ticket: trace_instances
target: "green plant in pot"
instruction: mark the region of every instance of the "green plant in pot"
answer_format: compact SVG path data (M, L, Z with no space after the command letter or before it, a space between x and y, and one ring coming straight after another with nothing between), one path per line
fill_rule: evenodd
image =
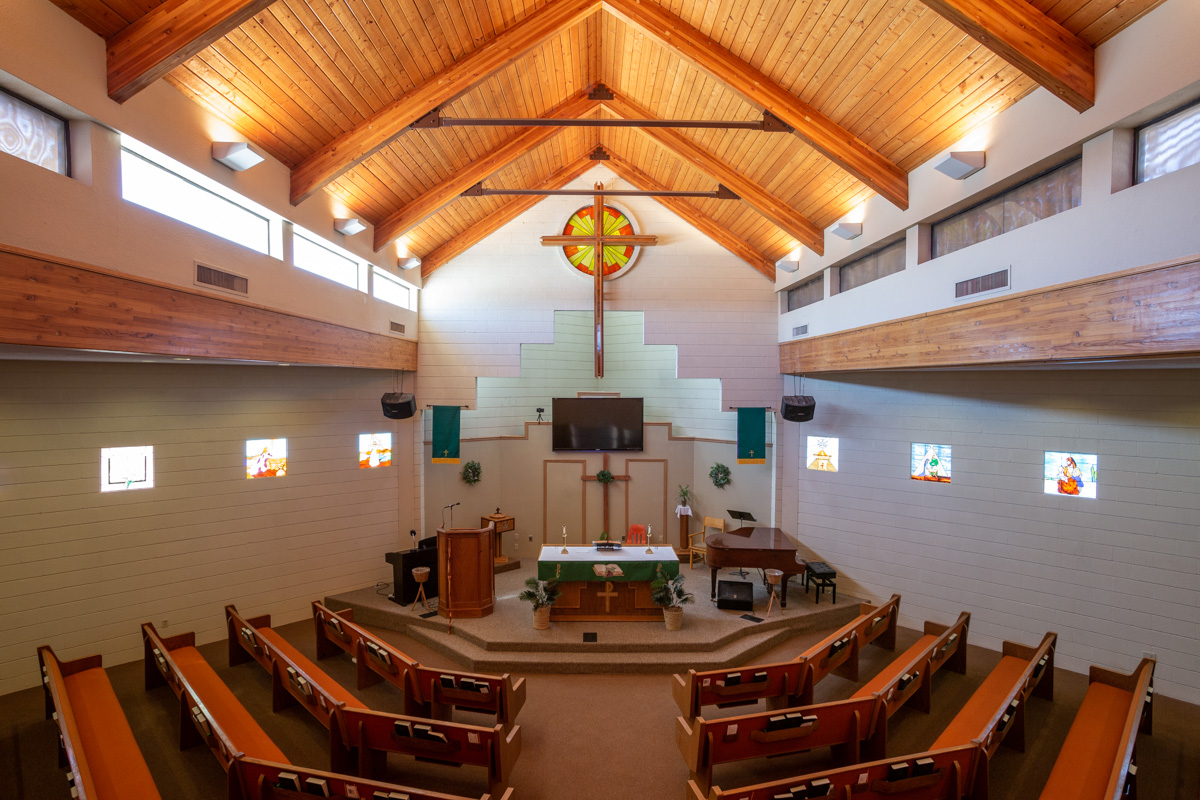
M694 497L695 493L690 487L690 485L679 485L677 493L677 505L690 508L691 503Z
M551 608L562 593L556 581L542 581L533 576L525 580L525 589L517 595L519 600L529 602L533 605L534 619L534 628L538 630L548 629L550 621L549 617Z
M651 599L657 605L663 608L665 624L668 630L679 630L682 623L683 606L694 601L694 595L684 589L684 577L681 573L669 579L664 572L660 564L656 570L657 574L651 585Z

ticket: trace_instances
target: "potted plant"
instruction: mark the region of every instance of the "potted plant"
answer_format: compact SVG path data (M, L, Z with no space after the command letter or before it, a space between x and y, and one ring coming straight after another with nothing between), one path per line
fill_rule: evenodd
M539 630L549 629L551 608L560 596L560 590L557 581L542 581L533 576L525 580L526 589L518 595L518 599L529 602L533 605L534 619L534 629Z
M667 630L680 630L682 622L683 606L693 601L694 595L683 588L684 576L679 574L672 578L667 578L660 564L657 568L657 576L651 584L651 598L658 606L662 607Z
M691 501L694 496L694 492L690 489L690 485L679 485L677 493L677 505L690 510Z
M731 476L730 469L724 464L717 461L710 470L709 476L716 488L723 488L731 482Z

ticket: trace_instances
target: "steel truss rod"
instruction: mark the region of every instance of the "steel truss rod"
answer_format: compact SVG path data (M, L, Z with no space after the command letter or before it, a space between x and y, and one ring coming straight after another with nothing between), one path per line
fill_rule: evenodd
M718 190L709 192L691 191L652 191L630 190L606 190L601 193L606 196L637 197L663 197L741 200L740 196L720 184ZM593 196L597 194L596 190L572 189L548 190L526 189L491 189L478 184L461 193L463 197L502 196Z
M740 121L590 118L458 118L443 116L436 110L410 125L414 129L431 129L449 127L578 127L601 128L682 128L747 130L771 132L792 132L793 128L765 111L762 120Z

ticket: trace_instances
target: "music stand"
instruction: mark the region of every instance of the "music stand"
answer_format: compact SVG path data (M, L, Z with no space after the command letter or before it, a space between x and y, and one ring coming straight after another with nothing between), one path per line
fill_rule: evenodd
M750 512L731 510L727 510L727 514L733 519L742 523L742 527L755 527L752 525L747 526L746 523L753 523L757 521L755 517ZM749 575L743 567L733 573L744 579Z

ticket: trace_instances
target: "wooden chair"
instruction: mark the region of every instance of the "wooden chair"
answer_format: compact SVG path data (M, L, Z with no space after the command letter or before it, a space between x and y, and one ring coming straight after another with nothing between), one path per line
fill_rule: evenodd
M625 543L630 545L647 544L647 535L646 526L641 524L634 524L630 526Z
M693 568L695 558L698 556L706 561L707 550L706 545L706 534L708 529L712 528L719 532L724 533L724 519L704 516L702 529L695 533L689 534L689 545L687 552L689 556L689 569ZM698 536L700 544L695 544Z

